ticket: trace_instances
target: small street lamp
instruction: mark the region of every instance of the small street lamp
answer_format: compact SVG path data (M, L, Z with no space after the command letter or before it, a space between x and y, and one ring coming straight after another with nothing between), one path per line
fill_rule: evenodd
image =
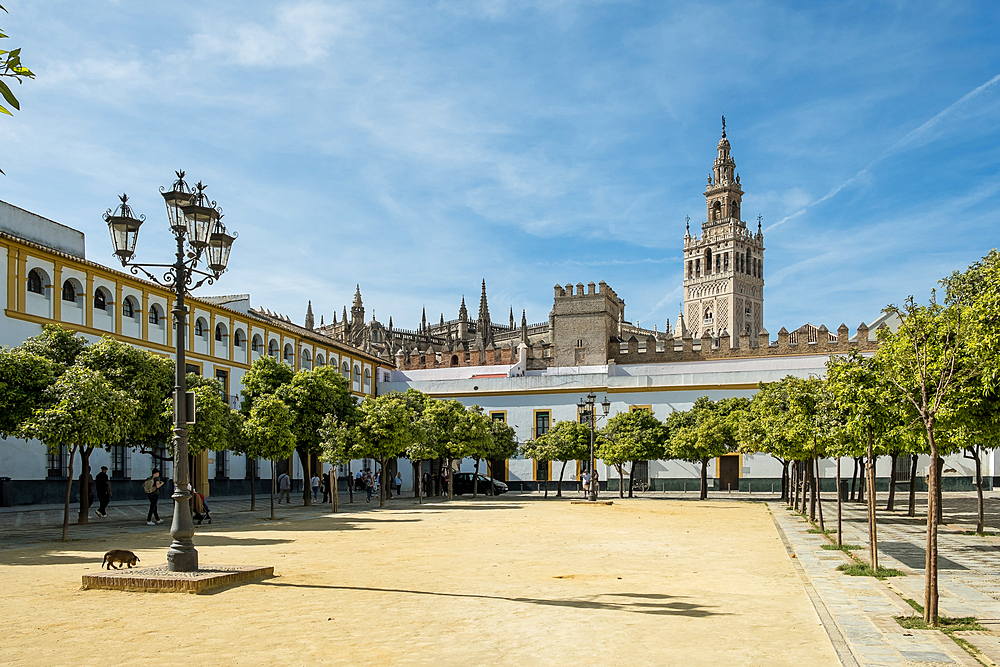
M595 423L597 418L595 412L596 395L590 392L585 398L581 398L577 405L581 416L586 420L590 427L590 455L589 470L591 479L590 484L589 501L596 502L598 497L598 489L599 481L596 475L595 442ZM603 417L607 417L611 404L606 395L604 399L600 404L603 410Z
M121 203L113 212L110 208L104 216L110 231L115 254L134 276L141 272L153 282L174 290L175 300L172 311L176 330L175 345L174 434L174 490L172 497L175 503L171 529L172 542L167 554L168 570L178 572L198 571L198 555L193 543L194 529L190 508L188 452L188 424L194 421L193 403L188 403L186 393L185 332L187 309L184 302L185 295L205 283L213 284L226 270L232 244L237 235L228 233L221 221L222 214L215 201L210 201L204 192L205 186L199 182L192 190L184 180L185 171L176 171L177 178L169 191L159 190L165 201L169 224L176 241L176 258L174 264L148 264L130 263L134 253L139 230L146 216L135 217L125 194L120 196ZM159 277L147 269L166 269ZM200 270L197 265L204 259L208 272Z

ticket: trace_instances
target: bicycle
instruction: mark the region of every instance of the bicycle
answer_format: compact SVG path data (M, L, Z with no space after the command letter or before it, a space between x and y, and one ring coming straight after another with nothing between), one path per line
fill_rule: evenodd
M633 491L644 492L650 490L650 484L647 482L639 480L635 480L632 484Z

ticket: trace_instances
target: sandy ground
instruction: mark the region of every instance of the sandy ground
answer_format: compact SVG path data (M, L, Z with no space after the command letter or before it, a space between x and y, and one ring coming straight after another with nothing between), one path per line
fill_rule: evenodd
M144 566L162 563L169 540L165 533L134 534L17 548L0 543L0 611L4 634L0 644L0 665L151 665L168 660L189 665L582 665L838 665L834 651L793 569L765 505L747 503L638 500L597 507L513 497L415 505L405 500L385 510L323 515L284 510L286 521L251 521L200 527L196 540L203 564L274 565L276 578L203 595L80 591L80 575L98 570L102 554L110 548L134 549Z

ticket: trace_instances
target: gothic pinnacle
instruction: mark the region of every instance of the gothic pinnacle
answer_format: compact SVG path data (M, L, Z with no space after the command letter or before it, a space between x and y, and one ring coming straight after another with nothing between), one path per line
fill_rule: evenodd
M310 330L314 330L314 316L311 304L311 300L308 301L306 316L305 317L305 328Z

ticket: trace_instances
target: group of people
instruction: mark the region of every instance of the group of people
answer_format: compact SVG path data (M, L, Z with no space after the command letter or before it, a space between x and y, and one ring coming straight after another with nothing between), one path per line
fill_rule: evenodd
M432 482L434 478L431 472L427 471L424 471L422 477L422 494L428 497L432 496ZM441 468L439 475L441 491L443 495L447 495L448 491L448 475L447 468Z
M354 479L355 490L366 491L366 502L370 502L373 495L377 494L381 487L381 470L376 470L373 472L370 468L366 468L357 472ZM396 491L397 496L401 495L402 481L401 473L397 472L396 476L390 479L388 490L388 497L391 497L393 489Z

